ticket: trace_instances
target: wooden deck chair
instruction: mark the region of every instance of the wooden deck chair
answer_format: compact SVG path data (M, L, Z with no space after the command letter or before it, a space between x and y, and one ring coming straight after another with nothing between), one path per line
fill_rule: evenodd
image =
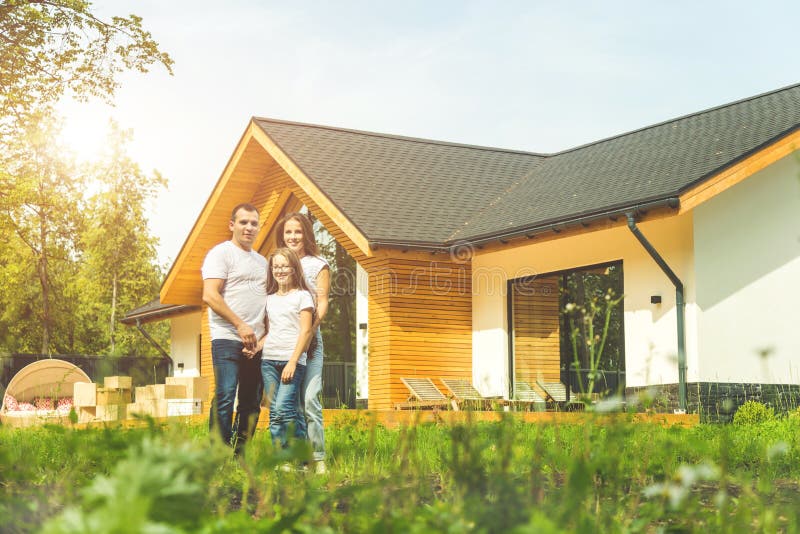
M406 402L396 404L395 409L413 409L432 408L442 406L452 406L457 409L455 402L445 396L434 384L430 378L399 378L408 389L410 394Z
M565 409L583 407L582 403L571 398L567 399L567 387L561 382L545 382L537 379L536 384L546 394L546 400L553 402Z
M472 407L477 407L483 409L491 409L492 403L503 404L507 402L501 397L484 397L475 389L470 380L465 379L441 378L441 382L443 383L450 393L451 397L455 402L454 408L459 409L465 406Z
M517 407L523 406L528 408L532 407L536 410L544 410L546 407L546 401L536 390L532 388L530 384L524 381L518 380L515 383L513 404Z

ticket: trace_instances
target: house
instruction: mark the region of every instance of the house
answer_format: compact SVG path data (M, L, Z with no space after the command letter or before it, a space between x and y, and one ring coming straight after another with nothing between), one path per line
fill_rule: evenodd
M369 340L365 351L358 350L360 390L372 409L387 409L408 396L400 377L470 377L483 395L513 396L516 385L541 379L579 386L586 372L570 368L575 356L565 304L584 305L609 291L625 298L611 313L608 338L601 364L605 380L630 392L649 387L663 395L664 409L713 410L727 399L740 403L746 398L779 399L780 395L797 395L800 382L800 337L793 331L800 320L800 169L795 152L800 144L800 84L735 102L553 154L514 151L261 118L252 118L163 283L160 298L162 305L185 306L191 320L172 315L174 338L199 340L195 365L201 375L212 375L206 313L196 312L202 305L200 267L207 250L229 237L227 218L234 205L249 201L260 208L262 224L255 248L266 254L274 245L274 224L284 213L306 206L363 269L361 332ZM588 363L583 342L577 349L580 369Z

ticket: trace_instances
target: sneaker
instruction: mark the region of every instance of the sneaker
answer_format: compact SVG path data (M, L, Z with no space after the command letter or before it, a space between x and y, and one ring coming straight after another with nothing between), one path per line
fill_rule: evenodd
M326 465L324 460L320 460L315 462L315 474L320 475L326 474L327 472Z
M295 467L290 463L287 462L279 465L275 467L275 471L288 472L286 473L295 471Z

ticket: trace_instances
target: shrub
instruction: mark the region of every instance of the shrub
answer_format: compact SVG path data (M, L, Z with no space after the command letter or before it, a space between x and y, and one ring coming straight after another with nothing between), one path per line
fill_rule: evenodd
M757 424L774 420L775 418L774 409L762 403L755 401L747 401L738 408L733 418L733 423L737 425L744 425Z

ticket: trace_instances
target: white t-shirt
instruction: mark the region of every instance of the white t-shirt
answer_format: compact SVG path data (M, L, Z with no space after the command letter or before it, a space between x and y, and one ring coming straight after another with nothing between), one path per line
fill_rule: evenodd
M257 338L263 337L264 331L264 301L266 294L265 286L267 265L266 259L254 250L245 251L235 245L229 240L216 246L208 252L201 270L203 279L221 279L225 281L221 290L224 301L234 313L253 329ZM242 341L234 326L216 313L209 307L209 326L211 339L225 339Z
M316 292L317 276L322 270L324 268L329 266L328 262L322 257L310 255L306 255L300 259L306 281L307 284L312 292Z
M300 333L300 312L307 309L314 310L314 304L311 294L306 290L296 289L284 295L272 294L267 296L266 303L266 312L269 323L269 330L263 346L262 359L282 361L288 361L291 357L297 344ZM298 364L306 365L306 353L304 352L298 360Z

